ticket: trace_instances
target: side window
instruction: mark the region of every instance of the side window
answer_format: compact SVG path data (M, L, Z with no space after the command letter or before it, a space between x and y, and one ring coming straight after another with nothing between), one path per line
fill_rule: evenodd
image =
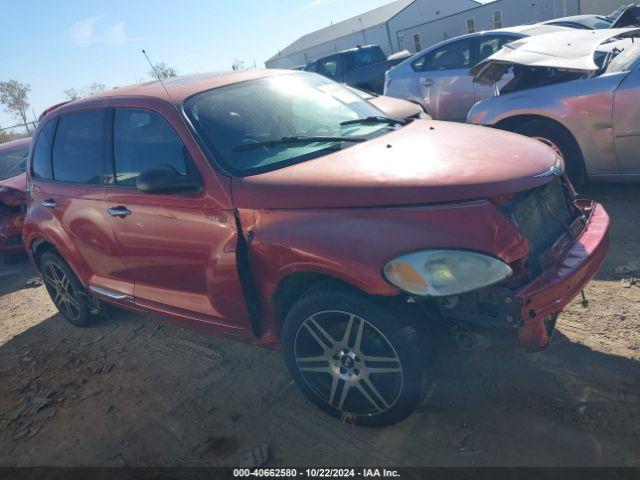
M337 73L338 63L337 56L333 56L322 59L317 62L317 73L321 73L320 74L330 78L335 78Z
M113 147L115 176L115 183L122 186L136 186L137 179L140 174L152 168L165 165L173 167L179 174L184 175L195 171L188 152L181 140L167 121L158 114L148 110L119 108L115 110L113 136L114 143Z
M54 130L57 120L51 120L43 127L38 136L33 151L32 167L31 172L33 178L48 179L54 178L52 174L51 151Z
M104 164L103 159L106 110L91 110L64 115L60 117L53 144L53 179L60 181L66 181L80 183L97 184L101 183L104 171Z
M427 54L422 56L416 60L411 63L413 70L417 72L422 71L428 70L430 55L431 54Z
M357 49L353 54L353 69L358 68L366 66L373 63L372 55L370 49Z
M373 47L371 48L370 49L370 55L372 62L376 63L386 61L387 57L384 52L380 47Z
M450 43L432 52L430 56L430 65L425 65L426 69L431 71L463 69L471 67L471 56L472 40L464 40Z
M506 44L514 41L519 38L517 37L502 35L486 35L481 38L479 48L480 53L479 58L479 62L484 60L496 53Z

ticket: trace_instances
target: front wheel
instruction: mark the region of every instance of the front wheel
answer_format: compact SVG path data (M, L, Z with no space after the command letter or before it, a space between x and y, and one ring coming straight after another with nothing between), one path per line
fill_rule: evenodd
M383 426L398 422L408 416L420 401L424 376L424 370L417 333L411 325L402 325L402 319L396 318L387 310L375 304L364 295L354 292L320 288L305 294L292 308L286 318L282 335L285 359L289 370L297 385L311 401L333 416L362 425Z

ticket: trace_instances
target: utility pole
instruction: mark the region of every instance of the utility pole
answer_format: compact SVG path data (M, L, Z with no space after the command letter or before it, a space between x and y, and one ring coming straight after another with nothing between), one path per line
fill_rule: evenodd
M360 25L363 38L363 45L365 45L367 44L365 31L362 22L361 17L358 17L358 18Z

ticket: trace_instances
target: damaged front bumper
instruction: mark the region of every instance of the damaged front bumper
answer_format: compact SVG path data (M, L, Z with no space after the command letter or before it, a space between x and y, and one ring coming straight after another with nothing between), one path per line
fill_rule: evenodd
M601 205L593 201L579 200L579 206L586 218L586 225L579 236L558 262L544 271L531 282L515 292L515 296L519 301L521 322L518 328L518 338L520 346L529 350L539 350L547 347L557 314L573 299L580 293L597 272L602 264L608 248L609 241L608 234L610 221L607 213Z

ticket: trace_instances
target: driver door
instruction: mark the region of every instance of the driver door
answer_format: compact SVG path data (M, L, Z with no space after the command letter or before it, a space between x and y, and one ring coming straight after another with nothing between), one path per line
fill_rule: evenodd
M113 109L111 146L113 165L113 179L106 189L106 201L116 239L129 275L134 281L134 303L146 309L167 314L175 320L184 319L190 324L213 326L213 331L234 336L251 336L251 327L239 277L236 258L237 231L233 209L221 203L215 194L221 192L221 184L214 181L211 170L196 165L192 154L194 142L187 132L181 136L177 129L187 129L176 120L172 124L159 112L140 107L117 107ZM170 165L180 174L203 183L203 191L196 193L148 194L136 189L136 179L143 172L162 165ZM168 116L176 112L169 108Z

